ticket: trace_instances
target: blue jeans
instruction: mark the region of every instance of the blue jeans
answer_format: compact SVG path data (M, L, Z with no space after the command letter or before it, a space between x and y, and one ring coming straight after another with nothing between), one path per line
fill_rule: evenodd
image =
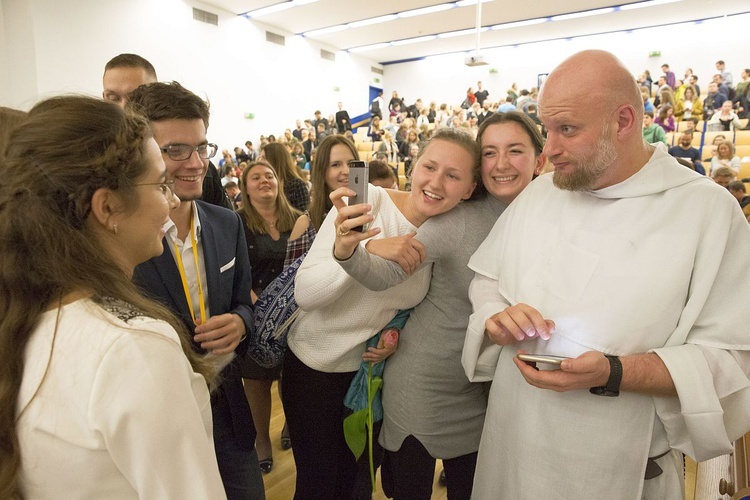
M228 500L265 500L265 489L255 449L247 450L239 446L236 441L231 423L231 418L222 419L218 412L214 412L214 444L220 473Z

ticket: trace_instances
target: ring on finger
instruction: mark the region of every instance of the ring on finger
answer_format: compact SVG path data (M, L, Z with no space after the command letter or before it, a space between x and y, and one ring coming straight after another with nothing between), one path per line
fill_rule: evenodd
M340 236L345 236L350 233L350 229L345 229L344 230L343 225L340 225L338 229L338 232Z

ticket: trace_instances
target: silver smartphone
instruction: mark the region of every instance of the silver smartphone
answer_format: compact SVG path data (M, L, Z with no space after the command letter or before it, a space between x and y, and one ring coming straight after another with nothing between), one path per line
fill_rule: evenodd
M517 356L519 360L529 363L541 363L559 366L563 360L569 358L558 356L547 355L537 354L518 354Z
M367 161L351 160L349 164L348 188L357 194L348 198L348 205L354 205L362 203L367 203L368 199L369 171L369 167ZM360 232L364 230L363 226L358 226L351 229Z

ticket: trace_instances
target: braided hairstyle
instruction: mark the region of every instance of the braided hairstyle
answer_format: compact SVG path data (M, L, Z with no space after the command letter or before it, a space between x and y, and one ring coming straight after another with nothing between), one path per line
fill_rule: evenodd
M18 478L21 452L16 433L16 409L23 372L24 351L44 311L58 307L67 294L84 292L115 298L131 304L146 316L167 320L181 335L183 348L196 371L208 375L208 367L191 350L182 324L164 308L143 297L127 275L104 250L89 229L88 217L94 192L102 187L116 190L124 200L126 213L137 208L138 198L134 183L148 168L144 158L145 146L151 135L146 120L107 102L87 97L66 96L51 98L36 105L21 124L10 134L5 156L0 159L3 181L0 185L0 342L0 498L23 498Z

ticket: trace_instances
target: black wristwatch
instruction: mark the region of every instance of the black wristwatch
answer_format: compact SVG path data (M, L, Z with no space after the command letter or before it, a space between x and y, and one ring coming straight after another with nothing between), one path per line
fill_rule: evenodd
M617 356L605 355L610 364L610 374L606 385L604 386L590 388L590 393L600 396L615 397L619 396L619 391L622 378L622 366L621 362Z

